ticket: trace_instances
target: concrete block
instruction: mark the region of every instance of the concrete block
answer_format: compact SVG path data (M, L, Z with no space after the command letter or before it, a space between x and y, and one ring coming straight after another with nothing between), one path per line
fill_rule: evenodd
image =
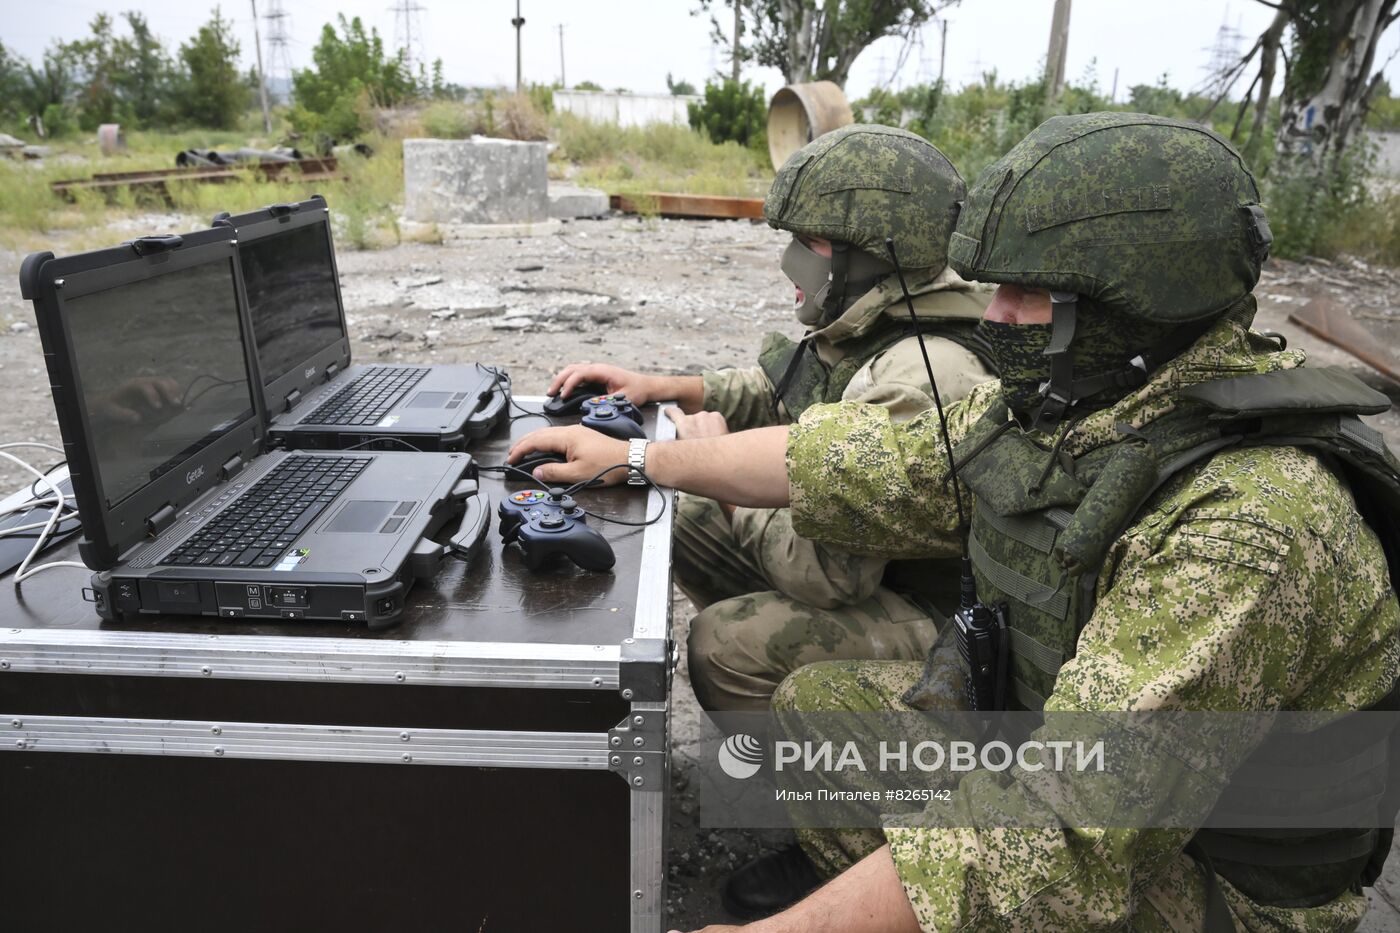
M563 220L605 216L609 211L609 199L607 193L599 189L581 187L565 184L549 184L548 189L549 212L551 217Z
M403 140L405 199L405 219L411 223L456 227L503 224L518 225L546 224L550 219L547 191L547 145L542 142L528 142L474 137L468 140L410 139Z

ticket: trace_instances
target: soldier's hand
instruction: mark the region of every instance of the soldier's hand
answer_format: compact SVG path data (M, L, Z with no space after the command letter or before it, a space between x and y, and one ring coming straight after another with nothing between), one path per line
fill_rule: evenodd
M703 411L692 414L686 414L676 407L668 407L663 410L665 415L674 422L677 438L682 439L723 436L730 433L725 417L719 412Z
M662 400L657 391L658 380L653 377L623 369L609 364L575 363L565 367L553 377L547 389L547 395L562 397L569 395L581 383L590 382L603 384L606 393L622 393L635 405L639 406L652 401Z
M627 477L628 444L593 429L580 426L543 428L524 437L511 448L507 460L513 464L526 454L537 450L562 454L567 458L568 463L548 463L535 468L533 475L545 485L566 485L591 479L607 468L622 465L600 478L602 485L613 485L624 482Z

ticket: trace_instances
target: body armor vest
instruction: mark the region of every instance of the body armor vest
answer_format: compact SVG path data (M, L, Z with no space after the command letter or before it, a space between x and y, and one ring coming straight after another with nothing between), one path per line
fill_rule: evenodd
M759 364L774 386L776 397L786 411L788 418L795 422L811 405L841 401L844 391L859 370L880 353L915 333L911 324L901 324L890 318L882 318L879 324L860 337L840 343L845 356L830 367L820 359L810 335L795 343L782 334L774 332L765 336L759 356ZM976 321L955 319L919 321L919 332L926 336L948 339L978 356L990 372L993 368L987 350L975 333Z
M994 403L955 450L959 476L974 493L969 548L981 600L1006 606L1010 652L1007 707L1039 711L1053 688L1060 668L1075 652L1078 636L1092 614L1100 571L1110 546L1130 528L1152 495L1175 475L1227 448L1252 445L1304 447L1321 455L1348 482L1361 514L1383 543L1392 581L1400 581L1400 464L1377 432L1356 417L1387 410L1390 401L1339 368L1301 368L1208 382L1182 390L1177 411L1138 430L1120 425L1121 441L1075 458L1037 445L1013 427L1004 404ZM1373 882L1390 843L1391 830L1240 831L1201 830L1187 850L1260 903L1310 907L1329 901L1359 882ZM1298 806L1322 815L1350 806L1375 806L1379 815L1370 826L1392 826L1395 812L1394 780L1387 796L1386 770L1396 742L1387 749L1343 749L1340 760L1368 752L1380 762L1366 778L1340 793L1331 777L1320 775L1316 792ZM1289 768L1287 748L1266 740L1253 755ZM1217 890L1212 891L1217 919L1208 929L1232 929ZM1376 708L1396 708L1395 690ZM1224 793L1244 796L1251 790L1231 786Z

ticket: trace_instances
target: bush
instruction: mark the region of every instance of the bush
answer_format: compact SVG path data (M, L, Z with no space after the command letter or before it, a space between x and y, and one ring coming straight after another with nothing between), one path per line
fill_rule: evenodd
M428 105L419 115L424 133L429 137L445 139L464 139L480 131L476 116L466 104L448 101L439 101Z
M720 83L710 82L706 84L703 102L688 104L689 123L693 128L703 131L711 141L718 143L732 141L759 151L767 149L766 128L767 111L766 96L762 87L752 87L749 82L727 79Z
M1264 203L1275 238L1272 253L1286 259L1310 255L1331 258L1345 252L1393 264L1400 261L1400 194L1373 178L1374 151L1359 140L1332 165L1319 168L1306 158L1276 161L1263 184Z
M295 72L293 79L295 106L289 115L293 126L298 132L326 134L339 139L356 138L370 129L369 113L372 107L389 107L417 96L419 89L406 64L405 53L401 50L392 56L386 54L382 40L375 29L366 30L358 17L350 20L339 15L340 36L330 24L325 25L313 53L314 68Z

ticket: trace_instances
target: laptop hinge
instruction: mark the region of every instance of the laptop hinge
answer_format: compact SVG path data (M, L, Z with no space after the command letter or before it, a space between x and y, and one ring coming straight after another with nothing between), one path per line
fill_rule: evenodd
M166 504L159 510L147 517L146 522L148 534L152 536L157 536L173 524L177 516L177 511L171 504Z
M339 372L340 368L337 363L330 363L325 367L324 374L325 381L331 380Z
M285 406L284 411L291 411L303 396L300 390L294 390L285 397L284 404Z
M221 475L223 480L227 480L232 478L242 471L246 464L241 455L236 455L223 464L221 468Z

